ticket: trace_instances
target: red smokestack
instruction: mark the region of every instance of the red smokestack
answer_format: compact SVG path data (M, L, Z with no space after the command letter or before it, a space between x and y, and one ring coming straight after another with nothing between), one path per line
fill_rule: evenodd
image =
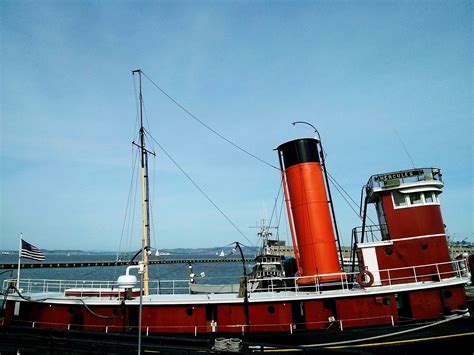
M318 152L318 140L310 138L305 138L284 143L277 148L280 155L283 174L283 183L287 184L289 196L285 197L290 201L291 209L291 214L295 227L297 244L293 247L300 252L295 254L297 258L299 254L298 264L300 268L301 276L309 276L341 272L333 227L322 169ZM340 276L322 276L319 281L326 282L339 280ZM298 284L306 284L315 283L312 278L298 280Z

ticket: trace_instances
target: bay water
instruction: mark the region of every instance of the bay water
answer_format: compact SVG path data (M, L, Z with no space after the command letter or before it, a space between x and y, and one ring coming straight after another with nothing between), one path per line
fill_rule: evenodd
M217 261L210 263L194 263L190 265L186 263L166 264L155 264L149 266L149 275L150 281L183 280L189 280L191 271L196 275L195 279L199 283L221 284L238 283L243 271L243 263L229 262L224 262L224 259L213 255L191 254L183 254L179 255L159 256L150 256L151 260L182 259L194 259L211 258ZM69 255L52 253L45 255L44 268L22 268L20 272L21 280L32 279L65 280L76 281L80 280L95 281L116 281L119 276L125 274L126 265L118 266L66 267L68 268L47 267L51 263L66 262L70 263L116 261L117 255L112 253L82 253ZM0 286L5 279L16 278L17 270L18 255L10 254L6 255L2 254L0 258L0 263L11 263L16 265L13 269L0 269ZM38 263L38 262L22 259L22 263ZM137 275L136 270L131 270L130 274ZM128 255L121 260L130 260L130 256ZM233 254L232 258L237 257Z

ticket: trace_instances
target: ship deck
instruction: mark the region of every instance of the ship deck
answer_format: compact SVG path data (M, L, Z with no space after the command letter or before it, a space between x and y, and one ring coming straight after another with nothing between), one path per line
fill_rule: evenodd
M314 282L309 285L300 285L301 280L308 279L299 277L274 280L270 278L265 280L269 287L256 289L251 287L253 283L263 281L249 279L247 285L247 290L233 293L212 293L192 294L189 285L189 280L177 280L161 281L150 288L150 294L139 297L139 288L132 289L133 296L126 300L127 305L141 302L147 305L175 305L186 304L243 303L276 302L292 300L321 299L375 295L381 295L389 293L445 287L470 283L470 274L468 270L466 259L449 262L450 270L444 272L447 263L435 264L437 273L420 273L430 264L415 267L380 270L379 274L395 275L397 271L412 271L411 274L395 278L381 278L379 283L364 287L355 281L355 273L344 273L320 275L309 278ZM30 301L54 303L80 303L105 305L110 304L116 304L124 299L124 290L119 288L115 283L103 281L28 280L21 280L19 288L11 287L7 297L20 301ZM337 276L339 280L328 283L322 283L319 279L325 276ZM6 280L3 286L7 289L16 282L12 280Z

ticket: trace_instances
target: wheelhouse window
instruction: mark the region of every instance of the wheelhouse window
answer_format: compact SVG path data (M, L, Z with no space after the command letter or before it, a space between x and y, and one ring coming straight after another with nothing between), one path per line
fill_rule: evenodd
M434 198L434 193L432 192L426 192L425 191L424 196L425 203L433 203L435 202Z
M404 194L397 191L392 192L393 201L395 208L411 207L421 205L440 204L439 203L438 193L432 191L408 193Z
M411 205L415 205L422 204L423 203L421 195L423 195L420 193L412 193L410 194L409 195L410 203Z
M408 205L406 199L405 194L402 194L396 191L395 190L392 194L395 206L398 207L405 207Z

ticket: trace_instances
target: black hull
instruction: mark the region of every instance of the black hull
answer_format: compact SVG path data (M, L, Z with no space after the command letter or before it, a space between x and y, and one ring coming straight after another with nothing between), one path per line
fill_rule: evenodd
M340 331L299 331L292 334L270 333L241 336L225 334L214 334L210 336L186 336L182 335L170 336L142 336L142 353L158 352L162 353L185 354L200 352L213 352L215 337L238 338L242 339L241 352L246 353L277 349L281 351L315 352L319 354L347 353L356 354L408 354L434 352L432 353L474 354L474 316L454 320L421 329L417 329L427 324L421 323L382 327L351 329ZM109 334L86 332L39 329L12 326L8 327L0 327L0 354L17 354L18 349L23 354L129 354L137 351L138 338L137 334Z

